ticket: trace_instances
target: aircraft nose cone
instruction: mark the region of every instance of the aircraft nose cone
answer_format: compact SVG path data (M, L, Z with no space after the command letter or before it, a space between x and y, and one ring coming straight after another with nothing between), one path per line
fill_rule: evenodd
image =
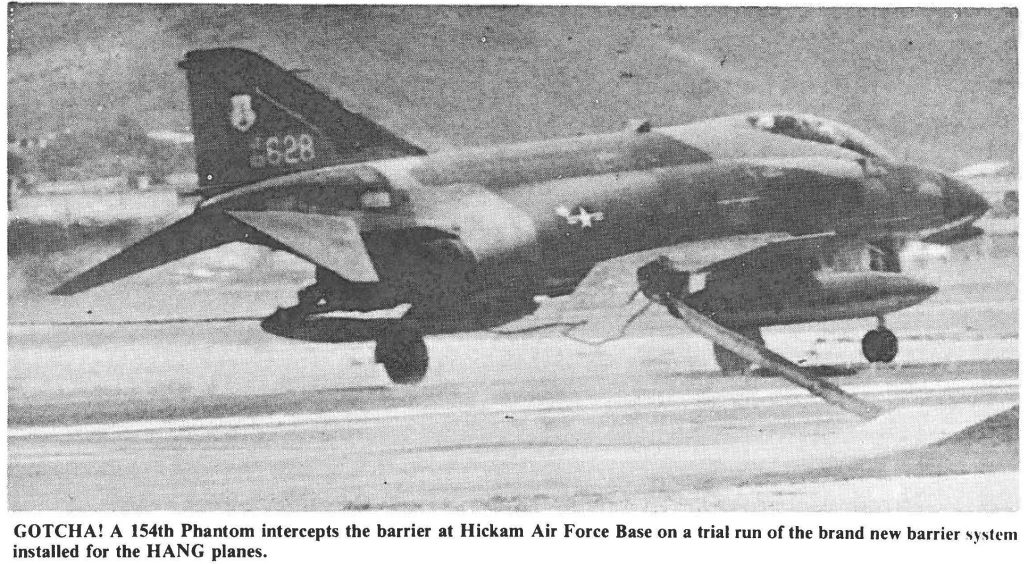
M954 221L969 217L981 217L990 207L985 198L967 184L954 178L946 177L943 189L943 198L944 216L949 221Z

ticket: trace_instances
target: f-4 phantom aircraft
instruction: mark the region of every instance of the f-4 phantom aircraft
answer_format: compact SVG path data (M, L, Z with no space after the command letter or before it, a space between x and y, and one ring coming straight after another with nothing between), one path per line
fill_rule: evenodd
M229 242L245 242L291 253L315 265L316 282L298 292L298 305L271 314L261 325L274 334L316 341L376 341L376 359L395 383L419 383L428 371L425 335L490 329L508 333L562 325L569 336L596 342L615 337L654 302L712 341L719 365L727 372L758 364L868 419L878 411L765 348L760 327L855 318L877 318L880 324L866 333L861 346L868 362L891 362L898 352L897 338L883 324L884 315L922 302L938 289L900 273L898 246L908 237L946 245L979 235L974 223L989 207L969 186L944 173L904 164L856 129L815 116L777 112L750 113L660 129L642 121L613 133L431 154L333 100L291 72L252 52L235 48L190 51L178 65L187 72L201 199L194 212L54 289L56 295L74 294ZM366 318L366 312L409 307L399 319ZM623 285L608 272L635 269L637 282ZM836 268L836 264L865 254L869 259L861 268ZM538 305L537 296L568 297ZM572 304L586 299L591 306L574 311Z

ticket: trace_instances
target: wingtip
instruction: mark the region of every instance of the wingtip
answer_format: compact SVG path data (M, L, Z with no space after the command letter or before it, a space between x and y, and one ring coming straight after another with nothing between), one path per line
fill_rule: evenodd
M69 281L61 284L54 288L50 290L48 294L52 296L70 296L76 294L78 292Z
M63 296L61 297L71 296L88 290L98 285L94 280L90 279L90 272L94 269L91 269L84 272L80 273L61 283L47 293L52 296Z

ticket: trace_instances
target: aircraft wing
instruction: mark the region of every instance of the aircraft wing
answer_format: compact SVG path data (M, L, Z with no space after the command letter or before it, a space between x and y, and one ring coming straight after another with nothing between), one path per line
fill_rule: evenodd
M984 234L984 229L980 228L972 223L980 218L976 216L968 216L939 227L923 231L919 234L921 242L931 244L950 245L970 240L978 237Z
M353 282L378 282L379 278L367 251L356 222L351 217L279 211L253 212L249 211L227 211L229 215L269 237L293 254L329 270Z
M652 305L637 289L635 274L638 268L661 257L668 257L677 269L694 273L757 271L791 256L811 257L817 256L839 240L834 233L795 236L783 233L767 233L697 241L630 254L603 262L595 266L568 297L554 300L545 304L532 315L494 329L498 333L519 333L557 326L569 327L566 336L592 344L598 344L621 337L628 325Z

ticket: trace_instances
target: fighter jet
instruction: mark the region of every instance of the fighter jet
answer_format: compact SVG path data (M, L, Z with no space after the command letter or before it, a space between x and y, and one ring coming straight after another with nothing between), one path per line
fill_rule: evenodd
M421 382L429 366L424 335L485 330L510 333L560 326L569 336L598 343L622 334L629 322L657 303L714 343L715 358L726 372L760 365L866 418L878 411L764 347L761 327L854 318L878 318L878 326L865 334L861 349L869 362L892 362L898 351L897 337L884 326L884 315L927 300L937 288L900 273L898 246L908 238L947 243L978 235L973 223L989 209L984 199L963 182L940 172L902 163L860 131L827 119L789 112L758 112L657 129L643 120L611 133L430 154L332 99L290 71L247 49L220 48L188 52L179 65L187 74L201 200L194 212L57 287L55 295L75 294L226 243L245 242L291 253L315 265L315 284L298 291L298 304L264 319L263 328L281 336L318 341L376 341L376 358L394 383ZM368 317L366 312L401 311L401 317ZM613 272L636 272L624 284Z

